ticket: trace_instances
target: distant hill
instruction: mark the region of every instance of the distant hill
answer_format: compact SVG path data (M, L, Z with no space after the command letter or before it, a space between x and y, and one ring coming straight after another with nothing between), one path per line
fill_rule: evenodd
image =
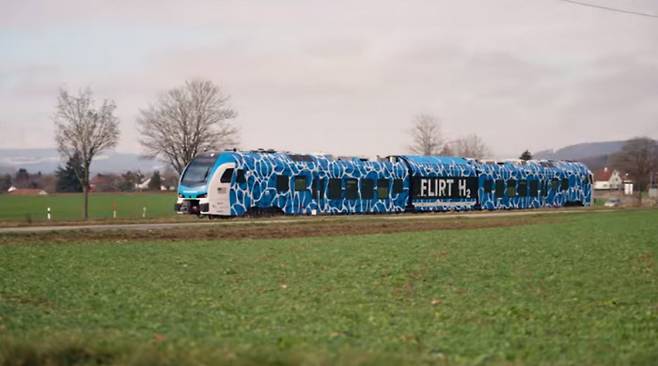
M609 160L610 156L621 150L625 141L609 141L607 142L602 142L584 143L572 145L556 150L546 150L535 153L533 157L537 159L564 160L568 160L579 161L587 165L590 170L595 171L601 169L609 164Z
M611 155L621 150L622 147L625 141L611 141L607 142L603 142L583 143L569 146L556 150L548 150L540 151L534 154L534 158L539 159L562 160L579 160L588 159L594 157L599 157L605 155Z
M0 173L14 173L20 168L24 168L33 173L39 171L45 174L54 172L58 166L63 166L66 161L62 161L56 149L0 149ZM140 170L143 172L149 172L158 169L163 171L163 164L158 161L141 159L138 154L114 152L108 152L100 155L93 160L91 168L92 174L101 173L116 173L123 172L127 170Z

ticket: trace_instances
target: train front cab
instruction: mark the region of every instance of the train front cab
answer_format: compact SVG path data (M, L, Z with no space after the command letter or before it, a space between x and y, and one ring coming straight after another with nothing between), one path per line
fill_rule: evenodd
M213 153L199 155L185 168L179 182L178 197L175 209L177 213L184 214L230 216L230 187L235 169L235 160L231 152L226 152L217 154Z

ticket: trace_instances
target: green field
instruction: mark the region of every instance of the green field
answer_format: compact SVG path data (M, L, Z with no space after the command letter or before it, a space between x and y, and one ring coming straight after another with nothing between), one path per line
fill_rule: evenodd
M250 240L188 240L184 237L141 241L82 237L76 242L51 244L47 236L26 239L19 236L0 237L0 360L0 364L127 364L230 364L235 365L340 364L571 365L657 365L658 357L658 210L632 210L607 213L566 214L509 227L405 232L386 234Z
M0 196L0 220L29 222L34 221L38 222L47 220L47 208L51 207L53 221L73 221L83 219L83 194L51 194L47 196L16 196L4 194ZM142 218L144 206L147 209L146 213L148 218L175 217L173 206L177 200L174 193L91 193L90 198L89 215L90 219L107 219L113 217L113 210L116 206L118 219Z

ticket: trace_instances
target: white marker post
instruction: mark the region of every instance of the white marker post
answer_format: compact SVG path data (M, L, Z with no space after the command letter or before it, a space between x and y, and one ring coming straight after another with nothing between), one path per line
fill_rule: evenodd
M116 219L117 215L117 208L116 201L113 201L112 205L113 207L113 219Z
M145 218L146 218L147 214L147 208L145 207L143 207L143 213L142 217Z
M47 209L47 220L50 221L51 221L52 216L51 213L51 209L49 206Z

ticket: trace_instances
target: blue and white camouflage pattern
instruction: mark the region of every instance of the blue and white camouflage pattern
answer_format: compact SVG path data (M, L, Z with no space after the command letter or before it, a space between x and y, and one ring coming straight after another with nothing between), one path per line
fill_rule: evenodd
M274 209L287 215L392 213L410 211L429 211L522 209L576 205L590 206L592 201L591 173L583 163L556 161L530 161L484 162L456 157L399 155L376 161L357 159L335 159L327 155L294 155L285 153L256 151L252 152L226 151L218 154L205 183L194 187L179 184L177 209L183 201L209 202L215 193L209 190L211 179L219 179L217 172L226 164L234 168L228 191L228 210L224 212L199 212L208 215L241 216L259 210ZM436 196L441 179L457 184L468 180L469 185L457 194ZM329 199L329 179L340 179L342 195L338 198ZM345 196L347 180L358 180L358 197L351 199ZM371 180L370 188L375 190L373 198L363 199L363 180ZM496 196L495 187L498 180L505 181L505 195ZM378 184L386 184L385 197L378 195ZM430 198L419 195L419 192L436 194ZM280 183L287 180L287 189L281 189ZM295 187L296 176L303 186ZM569 182L562 191L563 178ZM401 184L396 190L393 186L396 180ZM521 196L517 193L525 188L526 194ZM558 180L558 188L554 187L553 178ZM513 190L507 189L510 184L515 185Z
M388 179L407 179L407 170L402 163L391 163L387 161L336 160L323 155L307 155L308 161L294 161L286 153L270 153L236 152L232 154L237 164L236 169L241 169L245 171L246 182L242 184L235 182L235 176L231 183L231 216L239 216L244 214L251 208L256 207L264 209L274 207L281 209L283 213L292 215L317 213L326 214L375 213L397 212L404 211L408 194L406 190L397 194L393 194L387 199L351 200L346 198L336 199L327 199L328 183L330 178L340 178L343 182L341 189L345 189L345 179ZM285 176L289 181L289 187L294 187L293 177L305 176L307 180L306 190L301 191L291 189L280 193L277 188L277 175ZM320 197L313 197L311 186L314 180L319 181L318 190L326 193ZM359 184L359 191L363 188Z

